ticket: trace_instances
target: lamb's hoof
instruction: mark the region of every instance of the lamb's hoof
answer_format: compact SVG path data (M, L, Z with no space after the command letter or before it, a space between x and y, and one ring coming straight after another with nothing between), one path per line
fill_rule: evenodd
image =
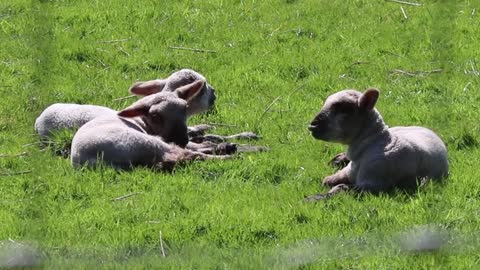
M188 132L187 133L189 138L200 137L198 136L203 136L207 130L210 130L214 128L213 126L206 124L198 124L200 125L193 126L188 128Z
M237 150L237 152L241 153L256 152L263 152L270 151L270 148L269 148L265 146L247 145L241 144L243 145L238 145Z
M210 134L205 134L207 135L195 136L194 136L189 139L191 142L198 143L210 142L215 143L220 143L225 142L225 141L224 137L218 135Z
M207 134L203 136L203 141L213 142L216 143L220 143L225 142L225 138L221 136L212 134Z
M326 176L322 182L322 184L323 186L332 187L338 184L336 178L335 178L331 176L327 176L327 178Z
M345 153L338 153L333 159L329 161L329 165L332 166L339 168L343 168L348 165L348 164L350 161Z
M225 142L226 143L221 143L216 146L213 151L214 154L219 155L229 155L233 154L237 152L237 145L233 143L229 143Z
M252 132L246 131L248 132L244 132L234 135L235 137L235 139L255 140L257 140L261 138L260 136Z

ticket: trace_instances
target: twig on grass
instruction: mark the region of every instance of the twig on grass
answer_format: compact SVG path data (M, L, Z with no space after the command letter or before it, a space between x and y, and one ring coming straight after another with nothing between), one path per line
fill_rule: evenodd
M163 257L166 257L166 253L165 252L163 242L162 233L160 230L159 235L160 245L161 253Z
M121 101L126 99L130 99L131 98L136 97L136 95L131 95L123 97L122 97L111 100L114 101Z
M391 74L396 74L407 75L412 77L417 76L427 76L433 73L439 73L443 71L443 69L436 69L428 71L409 71L398 69L393 69L395 70L391 71Z
M33 172L30 170L25 170L27 171L11 172L0 173L0 176L9 176L18 175L27 174Z
M260 116L258 120L256 121L260 121L263 117L272 107L281 97L282 96L277 96L267 107Z
M0 158L9 157L15 157L24 156L28 154L27 152L21 152L23 153L13 154L0 154Z
M232 127L236 127L238 126L233 124L217 123L214 122L210 122L206 124L210 125L215 126Z
M27 144L22 145L22 147L27 147L35 145L44 144L52 144L56 142L54 141L37 141L39 142L35 142Z
M282 95L278 96L270 103L257 120L256 124L257 123L264 117L266 113L270 111L272 107L282 96L280 96ZM289 97L298 92L306 85L304 84L302 84L289 94L287 97Z
M118 46L118 49L127 56L129 56L131 55L120 46Z
M422 6L422 4L413 2L410 2L398 0L385 0L388 2L393 2L395 3L408 5L415 6Z
M169 46L170 49L183 50L191 51L196 52L214 53L216 53L216 51L215 50L203 49L195 48L191 48L175 46Z
M407 19L408 19L407 15L405 11L401 5L400 9L404 18Z
M127 38L123 38L125 39L108 40L98 41L94 43L114 43L125 42L131 39Z
M117 201L121 200L134 196L142 194L141 192L137 192L128 194L115 198L111 199L111 201Z

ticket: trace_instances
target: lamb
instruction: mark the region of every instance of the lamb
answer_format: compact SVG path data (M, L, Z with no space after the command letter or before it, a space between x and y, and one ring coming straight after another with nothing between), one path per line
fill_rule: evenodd
M58 103L47 107L35 121L35 130L42 140L47 140L55 132L62 129L67 129L74 130L79 128L96 117L108 115L113 116L117 114L117 111L101 106ZM206 81L202 75L190 69L183 69L172 74L166 79L160 79L144 82L135 83L130 89L133 94L145 96L163 91L170 92L176 91L180 87L189 84L197 80L201 80ZM214 88L206 82L204 86L196 95L188 101L187 108L187 114L188 116L208 110L213 105L216 98Z
M346 167L323 180L324 185L334 187L331 192L336 192L352 185L356 190L374 193L386 192L396 188L409 189L417 187L417 181L425 179L439 180L448 176L449 166L447 158L447 150L441 139L432 131L423 127L413 126L388 128L379 112L374 108L380 92L376 89L368 89L363 93L353 90L343 90L328 97L321 110L310 124L308 128L315 139L331 142L337 142L348 145L347 156L350 161Z
M206 82L199 80L182 87L177 92L162 92L144 97L118 113L114 116L110 115L98 117L83 125L74 136L71 149L71 163L76 168L83 166L95 167L101 159L107 164L117 169L127 169L139 165L151 167L171 168L171 166L181 162L197 159L225 159L230 156L215 156L180 148L186 146L188 141L186 121L188 101L195 97L203 88Z

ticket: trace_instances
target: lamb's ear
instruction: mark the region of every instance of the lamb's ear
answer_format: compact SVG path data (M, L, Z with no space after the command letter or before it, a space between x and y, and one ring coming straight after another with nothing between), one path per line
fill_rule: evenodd
M149 113L150 106L149 106L144 102L137 102L117 113L118 116L130 118L130 117L145 116Z
M184 86L178 88L173 92L177 93L178 97L187 101L187 102L193 98L200 93L206 82L203 80L198 80L194 82Z
M371 110L374 108L379 96L379 90L374 88L370 88L365 91L359 99L358 104L359 102L359 107L366 110Z
M129 89L130 92L136 95L145 96L153 94L162 91L167 81L162 79L155 79L157 80L153 80L141 82L137 82L132 85Z

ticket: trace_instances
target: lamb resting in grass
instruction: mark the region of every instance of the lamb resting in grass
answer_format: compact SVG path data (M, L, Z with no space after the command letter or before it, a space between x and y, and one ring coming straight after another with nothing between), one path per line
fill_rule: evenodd
M69 129L71 130L79 128L96 117L108 115L115 116L117 111L101 106L58 103L47 107L35 121L35 129L37 133L44 140L49 138L53 132L63 129ZM168 92L175 92L179 87L184 86L198 80L206 81L202 75L190 69L183 69L172 74L166 79L160 79L144 82L135 83L130 89L133 94L145 96L163 91ZM187 114L188 116L208 110L213 105L216 98L214 90L207 82L204 87L192 98L188 101L187 108Z
M162 92L144 97L114 116L108 115L104 117L98 117L82 126L75 135L72 142L71 161L74 167L85 165L92 167L97 165L101 159L106 164L119 169L127 169L137 165L156 167L169 168L177 163L189 160L214 158L225 159L229 156L213 156L181 148L187 145L188 141L186 121L188 100L195 96L204 87L205 81L197 81L189 85L182 87L179 92Z
M379 91L375 89L368 89L363 93L353 90L344 90L329 96L321 110L310 124L309 129L315 139L331 142L337 142L348 145L347 156L351 161L346 167L334 174L325 178L323 184L329 186L335 186L337 191L339 186L352 186L357 190L375 193L389 191L395 188L411 189L417 187L417 181L424 179L441 179L448 176L448 164L446 147L440 138L432 131L426 128L414 126L388 128L379 113L374 107L379 95Z

